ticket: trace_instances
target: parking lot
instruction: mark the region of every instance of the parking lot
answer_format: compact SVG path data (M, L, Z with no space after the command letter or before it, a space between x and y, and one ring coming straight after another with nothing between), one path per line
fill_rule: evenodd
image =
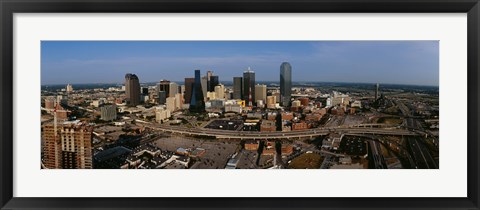
M366 154L367 152L366 143L364 138L355 136L345 136L340 144L340 150L344 152L345 154L357 156L362 156Z
M258 154L257 151L254 151L242 150L237 157L239 158L239 161L237 165L237 168L242 169L254 169L258 168L255 163L257 159Z
M244 121L238 120L216 120L212 121L207 125L206 124L205 128L215 129L226 130L239 130L242 128L243 122Z
M234 154L236 150L239 145L234 143L218 142L214 142L207 140L201 140L191 139L179 137L171 137L167 138L161 138L155 141L156 146L162 149L170 151L176 151L176 149L180 147L188 149L202 148L206 150L205 154L198 158L197 162L193 164L192 168L199 169L224 169L229 158Z

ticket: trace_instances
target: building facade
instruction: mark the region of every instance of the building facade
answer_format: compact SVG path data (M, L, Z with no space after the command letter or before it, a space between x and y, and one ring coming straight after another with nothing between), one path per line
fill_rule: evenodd
M262 100L264 102L266 102L267 94L267 86L265 85L257 84L255 87L255 101Z
M243 99L243 78L241 77L234 77L233 80L233 99Z
M248 106L253 106L253 104L255 97L255 72L248 68L248 70L243 72L243 100L245 100Z
M202 87L202 83L200 70L195 70L195 79L194 84L192 90L190 105L189 110L196 113L203 112L205 109L205 105L203 92Z
M125 77L125 84L126 98L126 102L128 106L136 106L140 104L140 89L139 78L134 74L127 73Z
M195 79L196 78L185 78L185 85L184 102L185 104L189 104L191 99L193 87Z
M93 169L92 137L93 135L93 127L84 125L78 122L71 123L66 123L56 126L53 124L42 125L43 150L42 160L44 167L51 169Z
M292 83L292 78L291 73L292 69L291 65L287 62L285 62L281 64L280 69L280 99L282 106L290 106Z
M101 119L105 121L112 121L116 119L117 117L117 112L116 105L112 104L107 104L100 107L101 115Z

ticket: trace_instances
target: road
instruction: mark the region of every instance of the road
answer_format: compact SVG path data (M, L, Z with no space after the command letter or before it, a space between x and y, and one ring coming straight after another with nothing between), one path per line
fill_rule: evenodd
M370 146L370 150L369 151L371 152L370 157L373 163L374 168L377 169L387 169L387 165L381 151L381 147L379 143L375 141L368 141Z
M409 151L414 160L415 165L413 166L414 168L425 169L438 169L436 162L431 155L427 148L421 143L422 139L421 138L408 136L409 137L405 137L409 148Z

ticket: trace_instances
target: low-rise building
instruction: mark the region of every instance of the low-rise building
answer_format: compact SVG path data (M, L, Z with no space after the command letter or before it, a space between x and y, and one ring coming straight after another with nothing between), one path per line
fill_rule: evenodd
M292 130L304 130L308 129L308 127L307 123L303 122L299 122L295 123L292 123Z
M263 132L269 132L276 131L277 126L276 125L275 121L267 120L262 120L262 122L260 126L260 131Z
M259 142L257 141L249 141L245 142L245 149L251 151L257 151L259 146Z

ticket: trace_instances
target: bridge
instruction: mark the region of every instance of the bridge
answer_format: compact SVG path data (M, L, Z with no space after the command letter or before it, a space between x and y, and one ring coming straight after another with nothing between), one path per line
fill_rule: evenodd
M297 139L314 138L320 136L328 135L330 133L341 133L353 135L357 134L360 135L370 134L381 135L410 136L422 135L420 133L408 130L395 128L380 128L358 127L326 127L304 130L300 130L284 132L278 131L269 132L241 131L220 130L201 128L188 128L159 125L151 128L158 131L175 134L190 136L208 137L212 138L230 140L261 140L270 139L274 140L287 139Z

